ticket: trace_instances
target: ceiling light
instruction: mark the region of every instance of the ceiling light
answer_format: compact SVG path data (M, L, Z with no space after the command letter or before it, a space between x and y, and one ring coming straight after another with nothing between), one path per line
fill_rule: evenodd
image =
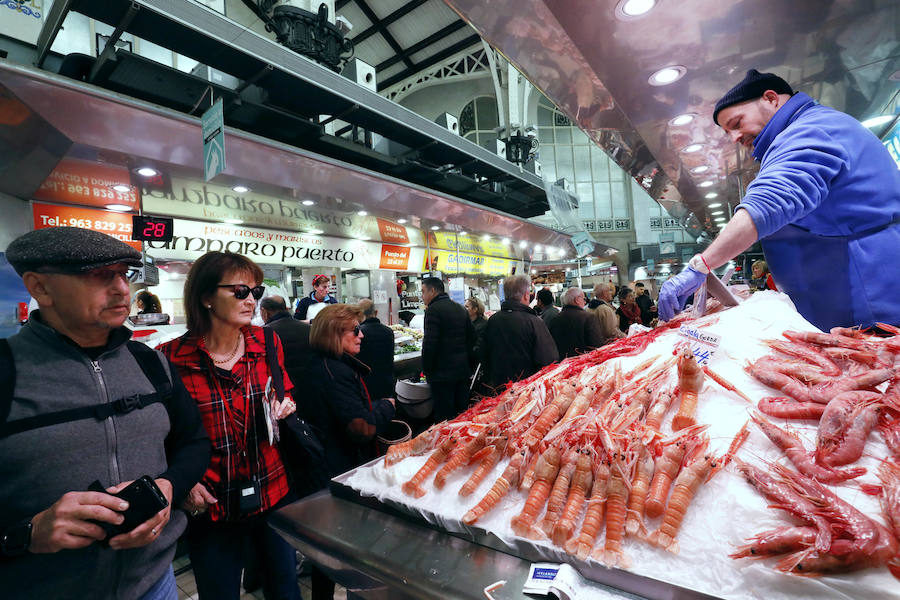
M531 272L532 275L537 273L537 270L536 269L532 269Z
M661 69L652 74L648 80L649 84L653 86L662 86L671 84L682 78L686 73L686 68L679 65L673 65Z
M716 216L725 214L723 210L718 210L716 211L711 212L711 215Z
M319 235L324 233L324 231L323 230L313 229L311 231L310 229L307 233L315 235Z
M440 227L435 225L431 227L431 230L436 231L440 229Z
M687 153L693 153L698 151L702 149L703 145L699 143L694 143L682 148L682 152Z
M650 11L656 5L656 0L620 0L617 5L615 11L617 18L624 20L629 20L634 19L643 15Z
M714 220L715 222L720 223L724 222L727 220L723 217L716 217Z
M401 219L397 219L397 223L399 224L403 224L407 223L407 220L404 218L399 218Z
M135 171L140 175L144 177L153 177L159 175L160 173L159 171L151 167L140 167Z
M108 210L120 212L131 212L132 208L130 205L118 204L109 204L105 206Z
M537 244L534 247L534 252L537 253L541 252L541 245Z
M490 241L491 238L490 235L486 234L485 233L482 237L482 241L486 241L484 242Z
M243 223L243 221L239 219L225 218L227 219L223 219L223 222L233 225L239 225Z
M866 120L861 123L864 127L869 128L873 128L887 123L894 119L894 115L882 115L877 117L871 118Z
M305 206L310 206L315 205L315 201L307 199L302 201L301 204Z
M357 210L357 215L363 217L368 215L367 211L363 210L359 210L358 212Z
M699 187L710 187L714 185L714 182L709 180L707 181L705 181L699 184Z
M371 239L369 236L361 235L363 236L360 236L356 239L363 241L367 241Z
M695 113L685 113L674 118L669 121L670 125L675 126L680 126L685 125L693 121L695 117Z
M720 203L712 203L707 206L710 208L717 208L722 206L722 204Z
M710 192L709 194L708 192L705 196L706 199L712 199L717 197L719 195L715 192Z
M460 231L458 235L461 236L466 236L469 234L465 231Z
M128 193L132 191L131 186L126 184L116 184L111 186L114 191L122 193Z
M519 248L521 249L525 249L527 246L527 242L524 240L523 240L519 242Z
M251 191L249 187L242 185L239 184L232 187L232 190L238 193L246 193L250 191Z
M509 238L505 237L501 239L501 243L504 245L508 245L510 242Z
M702 165L691 169L691 173L696 174L700 174L705 172L709 170L710 167L706 165Z

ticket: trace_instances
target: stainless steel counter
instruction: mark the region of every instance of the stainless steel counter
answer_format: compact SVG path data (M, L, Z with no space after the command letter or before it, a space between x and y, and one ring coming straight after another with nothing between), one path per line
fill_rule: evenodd
M331 575L336 582L350 589L371 590L358 592L362 598L444 600L466 600L485 599L483 588L499 580L506 580L507 584L491 594L496 600L529 599L521 590L529 572L530 562L381 511L333 496L324 491L282 509L273 517L272 524L292 545ZM639 597L603 587L616 597L634 599Z

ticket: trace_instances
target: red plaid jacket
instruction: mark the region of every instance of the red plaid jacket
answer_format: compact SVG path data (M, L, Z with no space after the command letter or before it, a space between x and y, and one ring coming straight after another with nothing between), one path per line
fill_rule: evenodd
M253 514L269 510L289 492L288 478L277 448L269 445L262 403L266 384L270 374L266 360L263 328L250 326L242 329L245 341L245 353L228 374L216 368L201 337L195 337L188 333L159 347L177 368L188 391L198 405L202 420L213 446L211 462L201 481L219 501L208 508L212 521L233 520L243 517L238 511L239 488L244 487L253 475L259 479L261 491L261 508ZM284 360L281 340L275 337L278 358L284 373ZM285 373L285 391L293 387Z

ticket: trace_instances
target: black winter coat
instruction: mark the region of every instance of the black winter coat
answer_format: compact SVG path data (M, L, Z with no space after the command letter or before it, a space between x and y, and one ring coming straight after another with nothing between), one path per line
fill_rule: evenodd
M424 327L424 335L422 348L423 370L429 381L444 382L464 380L471 376L470 359L475 343L475 331L468 314L463 306L451 300L446 293L441 293L430 302L425 312Z
M482 360L485 371L485 383L492 388L496 388L508 382L525 378L558 359L558 355L556 345L544 321L530 308L518 302L506 301L501 304L501 310L491 316L485 330L482 342Z
M285 311L277 314L268 321L265 326L274 330L282 341L284 356L285 369L290 380L300 393L302 389L302 379L311 355L311 350L309 344L309 335L311 328L309 324L301 322L292 318L289 312Z
M595 315L577 306L571 305L565 305L557 317L552 320L548 327L556 345L560 360L580 354L603 345L604 339L599 322Z
M387 399L371 400L365 392L361 377L369 372L368 368L354 357L345 353L340 359L331 358L314 351L304 380L309 392L302 397L296 396L299 416L319 430L324 448L329 475L335 476L377 457L374 435L384 432L394 414L394 407Z
M365 320L360 326L364 336L361 341L360 351L356 358L368 366L371 370L370 374L363 377L370 395L374 399L392 397L394 393L394 377L393 373L394 361L394 338L393 331L388 327L382 324L379 319L372 317Z

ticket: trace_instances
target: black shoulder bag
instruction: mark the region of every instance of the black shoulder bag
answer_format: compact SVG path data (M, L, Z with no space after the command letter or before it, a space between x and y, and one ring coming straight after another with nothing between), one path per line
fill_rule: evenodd
M279 447L280 453L293 485L294 490L301 498L327 486L329 478L325 460L325 449L314 427L299 417L296 411L278 422L280 436ZM283 401L285 393L283 372L279 363L274 341L274 331L268 327L264 327L266 357L278 401Z

